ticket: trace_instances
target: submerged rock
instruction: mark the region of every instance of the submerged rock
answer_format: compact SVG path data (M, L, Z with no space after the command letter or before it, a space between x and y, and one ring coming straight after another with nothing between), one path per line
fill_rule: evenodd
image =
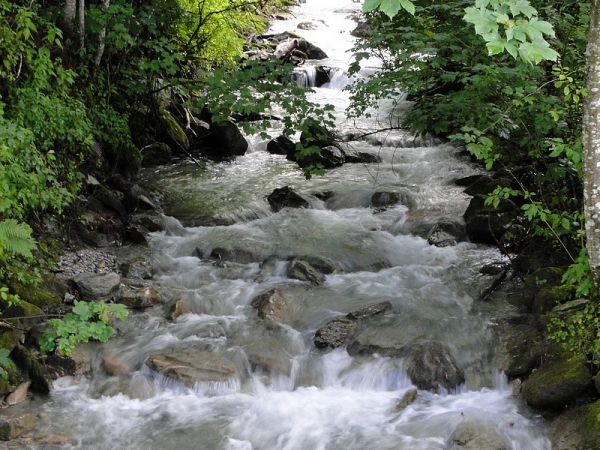
M435 392L440 392L440 387L448 391L454 390L459 386L465 383L465 375L453 356L450 348L447 344L436 341L429 341L414 345L411 349L406 361L406 369L412 383L420 389Z
M146 366L155 372L182 384L191 389L197 388L204 383L226 383L235 380L239 378L236 368L231 362L216 354L208 351L192 348L181 348L173 347L161 351L151 355L146 362Z
M18 408L7 408L9 409L0 410L0 441L7 441L15 439L26 433L31 431L35 428L39 421L36 415Z
M469 419L462 422L457 426L450 439L450 445L449 450L507 450L510 448L504 437L495 427L488 423L481 420L473 419Z
M353 311L347 314L346 318L353 320L358 320L374 316L374 315L385 314L391 313L393 309L391 302L387 301L382 302L370 305L367 306L358 310Z

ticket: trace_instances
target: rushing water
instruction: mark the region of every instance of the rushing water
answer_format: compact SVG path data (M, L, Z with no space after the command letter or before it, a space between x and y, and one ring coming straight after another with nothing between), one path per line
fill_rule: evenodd
M146 253L157 269L155 280L167 303L185 298L192 311L170 321L161 306L132 316L105 350L128 363L133 373L109 377L97 360L91 377L59 378L50 399L41 406L49 420L42 425L47 432L71 434L81 449L274 450L357 449L447 449L453 432L461 421L476 419L498 430L510 450L549 450L546 426L512 392L494 363L493 329L497 318L512 311L502 299L482 303L477 295L491 280L477 271L484 264L501 258L495 250L467 243L441 248L430 246L424 238L431 226L442 220L460 221L469 199L453 181L478 171L450 144L396 132L379 133L351 144L358 150L379 155L379 164L348 164L312 181L304 180L296 165L266 151L266 141L252 140L249 152L232 163L210 164L205 171L185 162L144 173L178 200L167 213L197 224L209 216L231 225L186 227L173 218L166 218L167 232L154 233ZM395 403L413 387L405 372L403 359L378 356L350 356L346 349L318 350L313 345L314 332L329 320L365 306L388 300L394 312L362 332L371 342L437 340L450 344L468 380L454 392L437 394L419 390L415 402L396 412ZM336 105L341 133L375 129L374 121L345 122L342 112L348 103L347 93L340 89L348 81L343 71L349 65L353 23L349 17L361 5L340 0L309 0L295 10L296 20L273 23L272 32L293 30L300 21L312 20L317 29L298 32L325 50L332 58L318 63L339 69L330 86L315 90L314 99ZM200 383L190 390L150 371L144 364L150 354L171 346L191 346L219 354L236 367L239 376L224 382ZM327 257L339 262L344 269L327 276L324 286L314 286L285 277L288 258L297 255ZM284 325L267 325L257 317L250 300L278 286L291 307ZM284 209L274 214L264 198L275 188L289 185L304 193L329 193L311 199L311 209ZM199 258L216 248L246 248L267 263L219 264ZM371 208L371 195L378 191L400 192L402 203L382 211ZM384 120L394 111L384 103L374 115ZM250 360L270 360L269 369Z

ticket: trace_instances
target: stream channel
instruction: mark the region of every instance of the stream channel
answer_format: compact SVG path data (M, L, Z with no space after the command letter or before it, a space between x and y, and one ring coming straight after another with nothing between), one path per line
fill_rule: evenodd
M441 248L427 244L427 232L442 221L460 222L470 199L454 180L482 172L454 144L397 131L376 134L351 143L354 150L378 155L380 163L348 164L306 181L296 164L266 151L267 141L251 136L249 152L232 162L208 164L204 171L188 161L144 171L143 178L180 199L165 214L166 231L151 234L148 248L118 248L120 259L139 252L151 261L156 271L154 281L166 303L185 300L190 311L171 321L163 305L132 314L104 350L130 365L131 373L110 377L98 362L89 376L59 378L50 397L38 406L52 422L44 425L49 432L70 434L76 441L63 448L165 450L359 450L427 450L455 448L453 435L461 423L472 423L502 441L509 450L549 450L548 425L513 392L504 374L494 365L497 321L514 313L500 292L481 301L479 293L491 284L491 277L478 273L483 265L503 259L496 249L467 242ZM294 20L275 21L268 32L295 31L331 56L318 64L341 69L329 86L315 89L314 100L335 104L340 134L359 134L385 124L411 104L402 101L399 108L383 102L371 118L349 121L343 117L349 94L341 89L348 81L343 72L351 61L353 15L361 5L343 0L308 0L293 10ZM423 342L443 343L464 372L466 381L455 389L420 390L401 406L398 400L415 388L406 370L406 351ZM145 363L151 355L173 348L184 348L225 365L230 378L196 383L192 389L150 370ZM346 347L318 349L314 344L315 332L331 320L387 300L392 309L359 322L353 353ZM338 267L320 286L289 278L286 271L293 256L329 259ZM276 324L260 318L251 303L254 298L277 287L285 300L285 317ZM310 208L271 210L266 198L274 189L289 186L308 197ZM242 249L260 262L215 261L206 257L216 248L232 251ZM227 225L184 227L182 217L189 217L191 211L207 211ZM395 192L402 201L388 208L373 208L371 200L375 192ZM295 30L299 22L312 22L313 30ZM397 356L387 356L377 349L400 349Z

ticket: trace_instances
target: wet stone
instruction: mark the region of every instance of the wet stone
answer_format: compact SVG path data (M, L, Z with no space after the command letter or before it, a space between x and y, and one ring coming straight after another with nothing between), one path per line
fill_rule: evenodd
M436 341L430 341L415 345L411 349L406 362L407 373L413 383L418 389L427 390L437 393L442 388L448 391L454 390L459 386L465 383L465 375L453 356L451 350L446 344Z
M288 307L282 292L280 289L274 289L266 293L256 297L251 301L251 306L258 311L258 316L266 322L272 324L285 323L288 313Z
M306 281L314 285L321 285L325 283L325 276L317 271L315 268L305 261L299 260L293 260L290 264L287 271L287 275L289 278L296 279L302 281Z
M214 353L208 351L192 348L169 348L151 355L146 362L146 366L157 373L173 380L181 383L190 388L194 389L198 383L225 382L238 378L238 374L234 365L222 357Z
M376 315L381 314L387 314L392 312L392 304L388 301L370 305L358 310L353 311L347 314L346 318L353 320L357 320L362 319Z
M315 334L314 343L317 348L325 348L327 347L336 348L347 343L356 331L358 326L356 321L345 318L338 318L329 322L325 325L317 330Z

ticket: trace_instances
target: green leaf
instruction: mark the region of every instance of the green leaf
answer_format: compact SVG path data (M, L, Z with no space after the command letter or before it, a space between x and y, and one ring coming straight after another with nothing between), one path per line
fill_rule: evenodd
M382 2L382 0L365 0L365 2L363 5L363 12L370 12L378 8Z

